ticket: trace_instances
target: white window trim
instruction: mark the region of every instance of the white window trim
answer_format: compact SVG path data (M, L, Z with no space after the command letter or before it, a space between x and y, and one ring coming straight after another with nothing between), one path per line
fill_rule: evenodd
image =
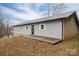
M25 26L26 30L28 30L29 26Z
M21 30L23 30L23 26L21 26Z
M40 24L39 27L40 30L45 30L46 28L46 24ZM44 29L41 29L41 25L44 25Z

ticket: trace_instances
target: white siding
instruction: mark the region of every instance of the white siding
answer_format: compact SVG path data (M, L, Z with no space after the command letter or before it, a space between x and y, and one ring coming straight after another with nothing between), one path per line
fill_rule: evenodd
M23 34L30 35L31 31L31 26L29 25L27 25L23 27L21 33ZM26 29L26 26L28 26L28 29Z
M28 29L26 29L26 27L27 25L24 26L23 25L21 30L21 26L17 27L14 27L13 31L14 29L14 34L17 34L15 33L20 34L30 35L31 33L31 25L28 25Z
M60 21L53 21L49 22L45 22L36 24L31 24L34 25L34 35L41 36L49 37L53 38L62 39L62 22ZM22 29L19 27L14 28L14 33L24 34L27 35L31 35L31 25L26 25L25 24L24 28L23 26ZM40 26L41 25L44 24L45 28L46 29L41 29L39 28ZM25 26L27 26L28 26L28 29L25 29L27 28Z
M36 35L48 37L55 38L62 39L62 22L60 21L53 21L55 22L51 22L45 23L47 22L43 23L35 24L34 27L34 35ZM43 24L45 25L45 29L39 29L39 25L40 25Z

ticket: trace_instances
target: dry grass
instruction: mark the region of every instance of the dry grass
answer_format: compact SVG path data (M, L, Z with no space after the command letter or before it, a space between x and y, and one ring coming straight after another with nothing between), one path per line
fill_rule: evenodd
M14 56L16 55L19 56L24 56L28 55L26 56L31 55L29 56L34 55L32 56L37 55L35 56L40 55L45 55L43 56L47 55L45 56L50 55L79 55L78 50L79 52L79 36L75 36L77 37L73 37L72 39L65 41L62 42L58 44L54 45L44 42L33 39L26 37L5 37L0 39L0 55L4 55L8 56L6 55L12 56L10 55Z

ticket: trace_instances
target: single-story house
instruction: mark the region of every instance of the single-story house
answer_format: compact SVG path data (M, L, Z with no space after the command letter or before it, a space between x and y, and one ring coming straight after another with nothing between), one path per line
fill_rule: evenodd
M26 35L31 35L40 36L54 38L62 40L73 36L77 34L78 34L78 20L77 15L75 11L69 11L69 12L58 14L52 16L46 17L39 19L34 20L25 22L21 24L15 25L13 27L13 31L14 35L19 35L17 34Z

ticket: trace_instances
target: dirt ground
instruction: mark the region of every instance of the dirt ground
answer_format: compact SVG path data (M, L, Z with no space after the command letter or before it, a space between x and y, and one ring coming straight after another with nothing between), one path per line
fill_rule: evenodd
M73 56L71 55L76 56L77 55L78 57L79 53L79 35L77 36L76 36L68 40L62 42L55 45L53 45L49 43L37 40L26 37L19 36L19 37L12 36L10 37L6 37L0 38L0 55L3 56L57 56L55 55L60 56L60 55L63 56L63 55L66 56L66 55L69 56L67 55Z

